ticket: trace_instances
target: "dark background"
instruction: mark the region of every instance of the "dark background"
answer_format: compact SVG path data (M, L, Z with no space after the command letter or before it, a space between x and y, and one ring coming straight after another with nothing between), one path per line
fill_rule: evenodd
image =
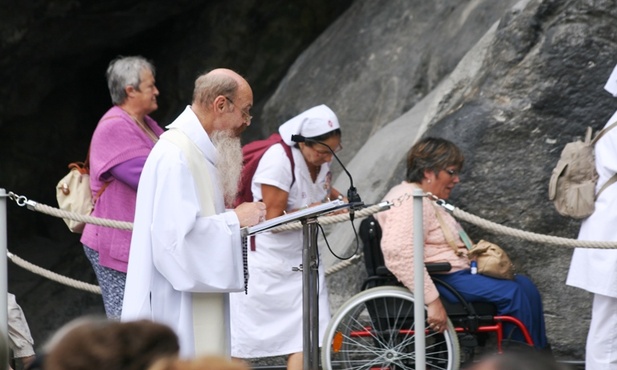
M151 115L163 126L169 124L191 101L194 80L199 74L216 67L232 68L246 77L253 89L255 106L251 113L255 117L243 140L262 137L268 132L259 116L263 106L298 55L351 4L351 0L329 1L324 0L214 1L59 1L4 1L0 2L0 134L0 187L44 204L56 206L55 185L67 171L67 163L85 159L91 135L99 118L111 105L104 73L109 62L118 55L141 55L151 60L157 69L156 84L160 91L159 109ZM8 247L11 252L33 263L80 281L95 283L92 269L85 257L77 235L69 232L62 220L21 208L8 201ZM101 297L42 278L9 262L9 291L14 293L25 311L37 346L56 328L67 321L82 314L103 312Z

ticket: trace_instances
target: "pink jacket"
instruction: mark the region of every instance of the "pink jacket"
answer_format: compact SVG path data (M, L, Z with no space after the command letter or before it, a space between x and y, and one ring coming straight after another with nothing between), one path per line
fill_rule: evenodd
M92 194L94 198L103 185L102 177L113 167L130 159L147 156L155 144L125 111L115 106L106 112L97 125L92 138L90 149L90 177ZM131 237L131 231L87 224L81 238L81 243L99 252L99 261L100 265L126 273ZM135 211L136 191L121 181L110 178L110 182L96 202L92 216L108 219L133 222ZM154 120L146 116L145 121L158 137L163 131Z
M376 214L377 219L382 229L382 237L381 244L386 266L409 290L414 291L414 266L413 241L413 200L411 196L416 185L404 181L390 190L383 199L391 201L396 205L386 211ZM425 197L423 203L424 257L424 262L449 262L452 266L450 273L469 268L469 261L467 257L467 249L458 234L460 226L456 220L442 208L434 205L432 201ZM424 268L424 285L425 303L431 303L440 296L433 282ZM440 212L445 223L450 229L456 245L463 254L459 257L448 243L435 212ZM407 193L407 199L400 205L395 200Z

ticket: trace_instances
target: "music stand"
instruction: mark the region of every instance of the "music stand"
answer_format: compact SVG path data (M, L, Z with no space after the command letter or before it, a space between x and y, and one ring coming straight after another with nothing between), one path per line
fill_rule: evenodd
M302 272L303 292L303 370L314 370L319 368L319 329L318 281L318 249L317 245L318 227L317 217L351 205L340 200L335 200L313 207L307 208L271 219L254 226L243 229L243 237L254 235L291 222L300 221L303 227L303 247L302 264L300 268Z

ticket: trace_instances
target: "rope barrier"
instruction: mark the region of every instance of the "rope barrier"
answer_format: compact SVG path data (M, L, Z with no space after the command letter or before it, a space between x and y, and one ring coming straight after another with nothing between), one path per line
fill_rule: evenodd
M358 253L348 259L330 267L330 268L326 269L325 274L327 276L343 270L348 267L358 262L359 262L363 255L363 253Z
M66 211L30 200L23 196L18 196L10 191L9 198L15 201L20 206L27 206L28 209L59 218L67 219L126 230L132 230L133 224L130 222L112 220L85 215ZM78 289L98 294L101 294L100 287L65 277L28 262L9 252L8 256L11 261L21 267L36 274L68 286ZM325 273L329 275L342 270L355 263L361 259L362 254L360 253L327 269ZM341 214L318 217L318 222L323 225L331 224L350 220L350 213L343 213ZM378 212L384 207L382 205L377 204L355 212L355 217L359 219ZM302 223L298 221L272 228L271 231L276 232L302 229Z
M352 214L348 213L344 213L333 215L329 215L321 216L317 218L319 224L324 225L341 222L348 221L350 220L350 215ZM376 204L355 212L355 218L360 219L383 210L383 205ZM282 231L297 230L302 228L302 224L300 221L296 221L273 228L271 231Z
M129 222L113 220L95 217L88 215L83 215L58 209L44 204L37 203L33 205L35 211L43 213L60 218L84 222L91 224L124 230L132 230L133 226L133 223Z
M471 214L451 205L440 199L436 199L438 204L450 212L456 218L470 223L492 232L515 237L528 241L574 248L617 249L617 242L593 241L586 241L546 235L520 230L495 223ZM20 206L25 206L29 209L50 215L55 217L126 230L132 230L133 224L129 222L111 220L69 212L30 200L25 197L9 192L9 198L15 201ZM65 277L28 262L9 252L7 254L11 261L25 269L54 281L79 289L94 293L101 294L100 287ZM358 253L349 259L332 266L324 272L327 276L342 270L359 261L362 257L362 253ZM324 225L348 221L350 220L350 213L341 213L341 214L321 216L317 218L319 223ZM383 205L377 204L355 212L355 219L361 219L383 210ZM275 232L297 230L303 227L301 222L297 221L276 227L269 231ZM403 200L399 199L399 203Z
M363 255L362 253L359 253L346 260L338 263L325 270L325 275L329 276L346 268L360 261ZM349 221L351 214L347 213L335 214L337 215L322 216L317 218L319 224L325 225L335 223ZM354 217L356 219L360 219L381 211L384 209L382 204L376 204L355 212ZM271 230L274 231L280 231L297 230L302 228L302 223L298 221L279 226Z
M10 260L17 265L25 269L34 273L65 285L97 294L101 294L101 290L98 286L90 284L85 283L74 279L63 276L40 267L29 262L24 260L8 251L7 250L7 255Z
M617 242L595 241L591 241L579 240L540 234L516 229L502 225L486 220L455 207L452 212L454 217L473 224L489 231L501 234L512 236L529 241L555 245L574 248L617 249Z

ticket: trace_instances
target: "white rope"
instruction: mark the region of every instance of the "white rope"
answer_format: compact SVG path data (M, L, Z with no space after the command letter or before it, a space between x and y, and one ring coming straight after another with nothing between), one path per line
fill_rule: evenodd
M101 218L88 215L83 215L76 213L66 211L46 205L38 203L35 203L33 207L36 211L60 218L65 219L70 219L75 221L79 221L91 224L124 230L132 230L133 226L133 223L124 221L120 221Z
M328 276L344 269L360 261L363 255L362 253L358 253L350 258L330 267L325 271L325 275ZM324 225L349 221L351 214L347 212L339 214L322 216L317 218L319 224ZM384 204L377 204L354 212L354 219L359 219L367 217L384 209ZM302 228L302 222L296 221L273 228L272 232L281 231L298 230Z
M617 249L617 242L591 241L585 241L540 234L516 229L492 222L466 212L441 200L441 205L453 214L457 218L493 232L516 237L526 240L542 243L573 248ZM126 230L132 230L133 224L129 222L119 221L78 214L28 200L22 196L18 196L11 192L8 196L22 206L27 205L29 209L60 218L64 218L98 225ZM8 252L11 261L32 272L69 286L99 294L99 287L62 276L32 264ZM362 253L358 253L349 259L332 266L325 271L327 276L342 270L359 261L362 257ZM318 223L324 225L348 221L350 220L350 212L318 217ZM355 218L360 219L381 211L383 208L383 204L377 204L355 212ZM302 228L302 223L298 221L272 228L273 232L281 231L298 230ZM401 198L390 202L395 206L406 199Z
M97 294L101 294L101 290L98 286L86 283L70 278L58 274L24 260L8 251L7 252L7 256L12 262L21 267L36 274L65 285Z
M328 276L337 272L341 271L350 266L360 261L363 256L363 253L358 253L350 258L337 264L332 266L325 271L326 276Z
M589 241L572 239L540 234L516 229L492 222L466 212L460 209L455 207L452 212L454 216L464 221L472 223L487 230L497 233L516 237L525 240L541 243L573 248L617 249L617 242L599 241Z
M317 218L319 224L324 225L348 221L350 220L350 212L340 214L330 215L321 216ZM376 204L355 212L354 214L357 219L363 218L383 210L384 205L380 204ZM302 224L299 220L295 222L292 222L270 229L274 232L281 231L298 230L302 228Z
M84 222L91 224L127 230L132 230L133 223L82 215L77 213L66 211L33 201L29 201L24 197L13 196L16 198L23 198L18 203L19 206L28 205L29 209L60 218ZM100 294L100 287L61 276L53 272L30 263L13 254L9 253L9 257L11 261L23 268L34 273L60 283L79 289ZM362 256L362 252L346 260L335 265L326 270L326 276L344 269L359 261ZM350 212L333 215L318 217L318 222L323 225L331 224L350 220ZM355 212L355 216L358 220L380 211L384 206L380 203ZM302 228L302 223L298 221L279 226L270 230L274 232L279 231L298 230Z

